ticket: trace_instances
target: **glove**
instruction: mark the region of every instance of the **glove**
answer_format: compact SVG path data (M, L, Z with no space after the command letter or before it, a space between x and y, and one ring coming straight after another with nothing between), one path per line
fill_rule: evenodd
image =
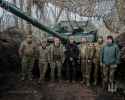
M70 57L70 61L73 61L73 59L74 58Z
M101 62L100 64L101 68L103 65Z

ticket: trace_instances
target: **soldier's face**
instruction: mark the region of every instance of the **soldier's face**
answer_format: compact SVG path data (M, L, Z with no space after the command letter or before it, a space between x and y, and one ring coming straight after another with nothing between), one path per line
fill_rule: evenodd
M57 38L54 39L54 43L57 47L60 43L60 40Z
M103 39L101 38L99 38L98 41L98 43L103 43Z
M93 46L93 43L89 43L89 47L92 48L93 48L94 44Z
M74 39L71 35L71 37L69 37L69 40L70 44L74 43Z
M85 38L81 38L81 43L86 43L86 39Z
M112 44L113 40L112 42L112 39L107 39L107 44Z
M44 40L42 43L42 47L45 48L47 44Z
M32 36L30 35L28 36L27 37L27 41L28 43L32 43Z

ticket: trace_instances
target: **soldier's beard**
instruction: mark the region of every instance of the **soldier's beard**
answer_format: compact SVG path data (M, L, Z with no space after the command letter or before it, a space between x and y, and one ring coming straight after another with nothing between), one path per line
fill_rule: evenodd
M54 45L57 47L61 46L60 45L60 43L55 43Z
M101 41L99 41L98 44L103 44L103 42Z
M31 41L26 42L29 44L30 44L33 42Z
M47 48L45 47L47 46L42 46L43 49Z

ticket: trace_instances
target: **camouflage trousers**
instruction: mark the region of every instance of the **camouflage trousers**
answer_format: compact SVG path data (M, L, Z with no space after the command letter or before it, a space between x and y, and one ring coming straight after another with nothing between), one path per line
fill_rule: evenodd
M50 63L51 73L51 80L55 80L55 70L57 66L57 76L60 81L62 77L61 74L62 66L62 62L60 61L55 61Z
M34 58L32 57L25 57L25 55L22 59L22 63L21 61L22 65L22 76L24 79L27 75L28 79L32 79L32 71L34 62Z
M97 72L101 71L99 72L103 73L102 65L101 65L100 61L96 61L94 64L94 75L93 76L95 84L97 84L98 79L99 75L98 76L99 73ZM102 77L103 74L101 74L101 75L101 79L103 76Z
M82 77L82 81L85 82L86 80L86 72L87 64L87 60L83 59L81 61L81 67Z
M114 75L117 65L105 65L104 63L103 68L103 86L106 87L104 86L110 84L108 83L113 83L114 79Z
M48 62L39 62L39 67L40 75L40 79L38 80L44 80L45 78L45 77L47 70L48 66Z
M93 63L92 60L88 60L90 61L87 61L86 72L86 84L89 84L90 82L91 77L92 67Z

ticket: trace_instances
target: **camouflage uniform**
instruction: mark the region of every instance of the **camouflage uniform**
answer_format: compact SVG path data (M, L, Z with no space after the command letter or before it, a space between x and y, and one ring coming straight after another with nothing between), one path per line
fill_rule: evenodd
M97 43L96 46L96 50L94 62L94 83L96 86L98 77L99 66L100 68L101 74L103 70L102 68L102 65L100 59L100 52L103 45L104 44L101 44ZM101 76L102 78L102 73Z
M39 48L39 67L40 73L40 77L39 81L40 81L45 79L45 75L47 71L48 65L48 47L43 48L41 45Z
M57 66L57 73L58 79L59 79L63 78L61 76L62 65L64 61L64 48L62 44L61 43L58 47L53 44L53 45L50 46L49 51L49 59L51 71L51 80L55 80L55 69Z
M32 77L32 71L34 62L36 55L36 48L34 43L33 45L33 43L29 45L25 40L21 45L19 51L23 54L21 55L22 57L22 63L21 61L22 67L22 78L24 81L24 79L27 75L29 80L30 79L31 81Z
M89 43L88 45L89 45L87 49L87 62L86 75L86 80L87 78L86 83L88 87L90 84L91 74L93 62L95 55L95 49L93 45L93 43Z
M114 80L114 74L117 66L115 63L114 65L105 65L105 64L103 64L103 85L105 90L106 88L113 88L113 87L108 87L108 86L112 86ZM107 86L107 85L109 85ZM107 84L108 83L108 84Z
M87 44L85 43L83 44L81 44L79 45L80 55L81 68L82 76L82 81L85 82L86 80L86 69L87 65L86 67L87 63L87 58L86 60L87 54Z

